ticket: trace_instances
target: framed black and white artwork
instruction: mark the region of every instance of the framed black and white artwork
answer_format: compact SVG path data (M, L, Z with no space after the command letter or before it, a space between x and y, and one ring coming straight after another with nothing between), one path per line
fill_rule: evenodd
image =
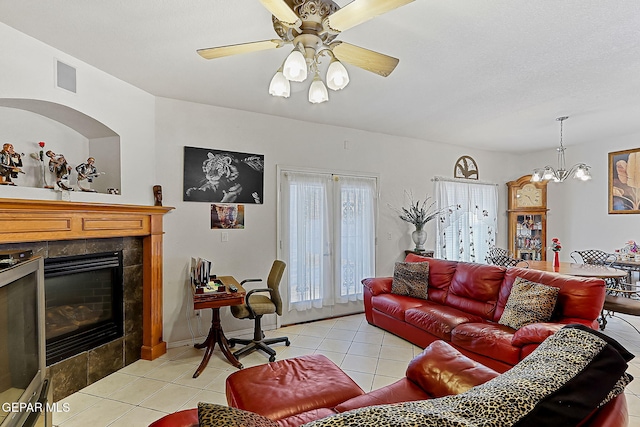
M234 152L223 150L190 147L184 146L184 164L183 201L200 201L205 202L262 204L264 188L264 155Z

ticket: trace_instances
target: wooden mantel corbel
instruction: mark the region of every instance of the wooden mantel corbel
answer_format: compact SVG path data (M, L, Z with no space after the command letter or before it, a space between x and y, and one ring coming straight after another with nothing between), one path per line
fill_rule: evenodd
M163 340L163 304L162 300L163 278L163 256L162 247L163 231L162 218L172 207L74 202L0 198L0 244L28 242L120 237L138 236L143 238L143 346L141 350L141 358L148 360L152 360L166 353L166 344Z

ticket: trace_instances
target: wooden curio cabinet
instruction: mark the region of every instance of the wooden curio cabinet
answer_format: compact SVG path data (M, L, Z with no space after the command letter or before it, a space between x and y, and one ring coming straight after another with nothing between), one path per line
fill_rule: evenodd
M531 260L546 260L546 235L547 205L547 182L531 182L531 175L525 175L518 179L507 183L508 191L508 249L516 259Z

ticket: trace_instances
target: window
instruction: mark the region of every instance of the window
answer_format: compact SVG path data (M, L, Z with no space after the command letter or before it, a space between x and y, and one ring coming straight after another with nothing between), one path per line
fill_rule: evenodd
M439 208L444 209L443 214L437 224L437 240L435 256L440 258L459 261L476 262L484 262L489 247L495 245L497 228L498 189L495 184L457 180L446 180L438 178L435 183L435 197Z

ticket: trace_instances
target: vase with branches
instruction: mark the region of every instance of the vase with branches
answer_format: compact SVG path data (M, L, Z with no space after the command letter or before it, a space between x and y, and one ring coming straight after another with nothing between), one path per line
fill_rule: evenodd
M421 202L418 200L414 200L412 193L405 191L405 194L409 200L409 206L399 208L389 205L389 207L395 211L400 219L415 226L415 231L412 232L412 239L416 245L413 251L420 252L426 251L424 245L427 239L427 233L424 229L425 224L439 216L444 209L438 209L436 201L431 201L431 197L425 195L425 199Z

